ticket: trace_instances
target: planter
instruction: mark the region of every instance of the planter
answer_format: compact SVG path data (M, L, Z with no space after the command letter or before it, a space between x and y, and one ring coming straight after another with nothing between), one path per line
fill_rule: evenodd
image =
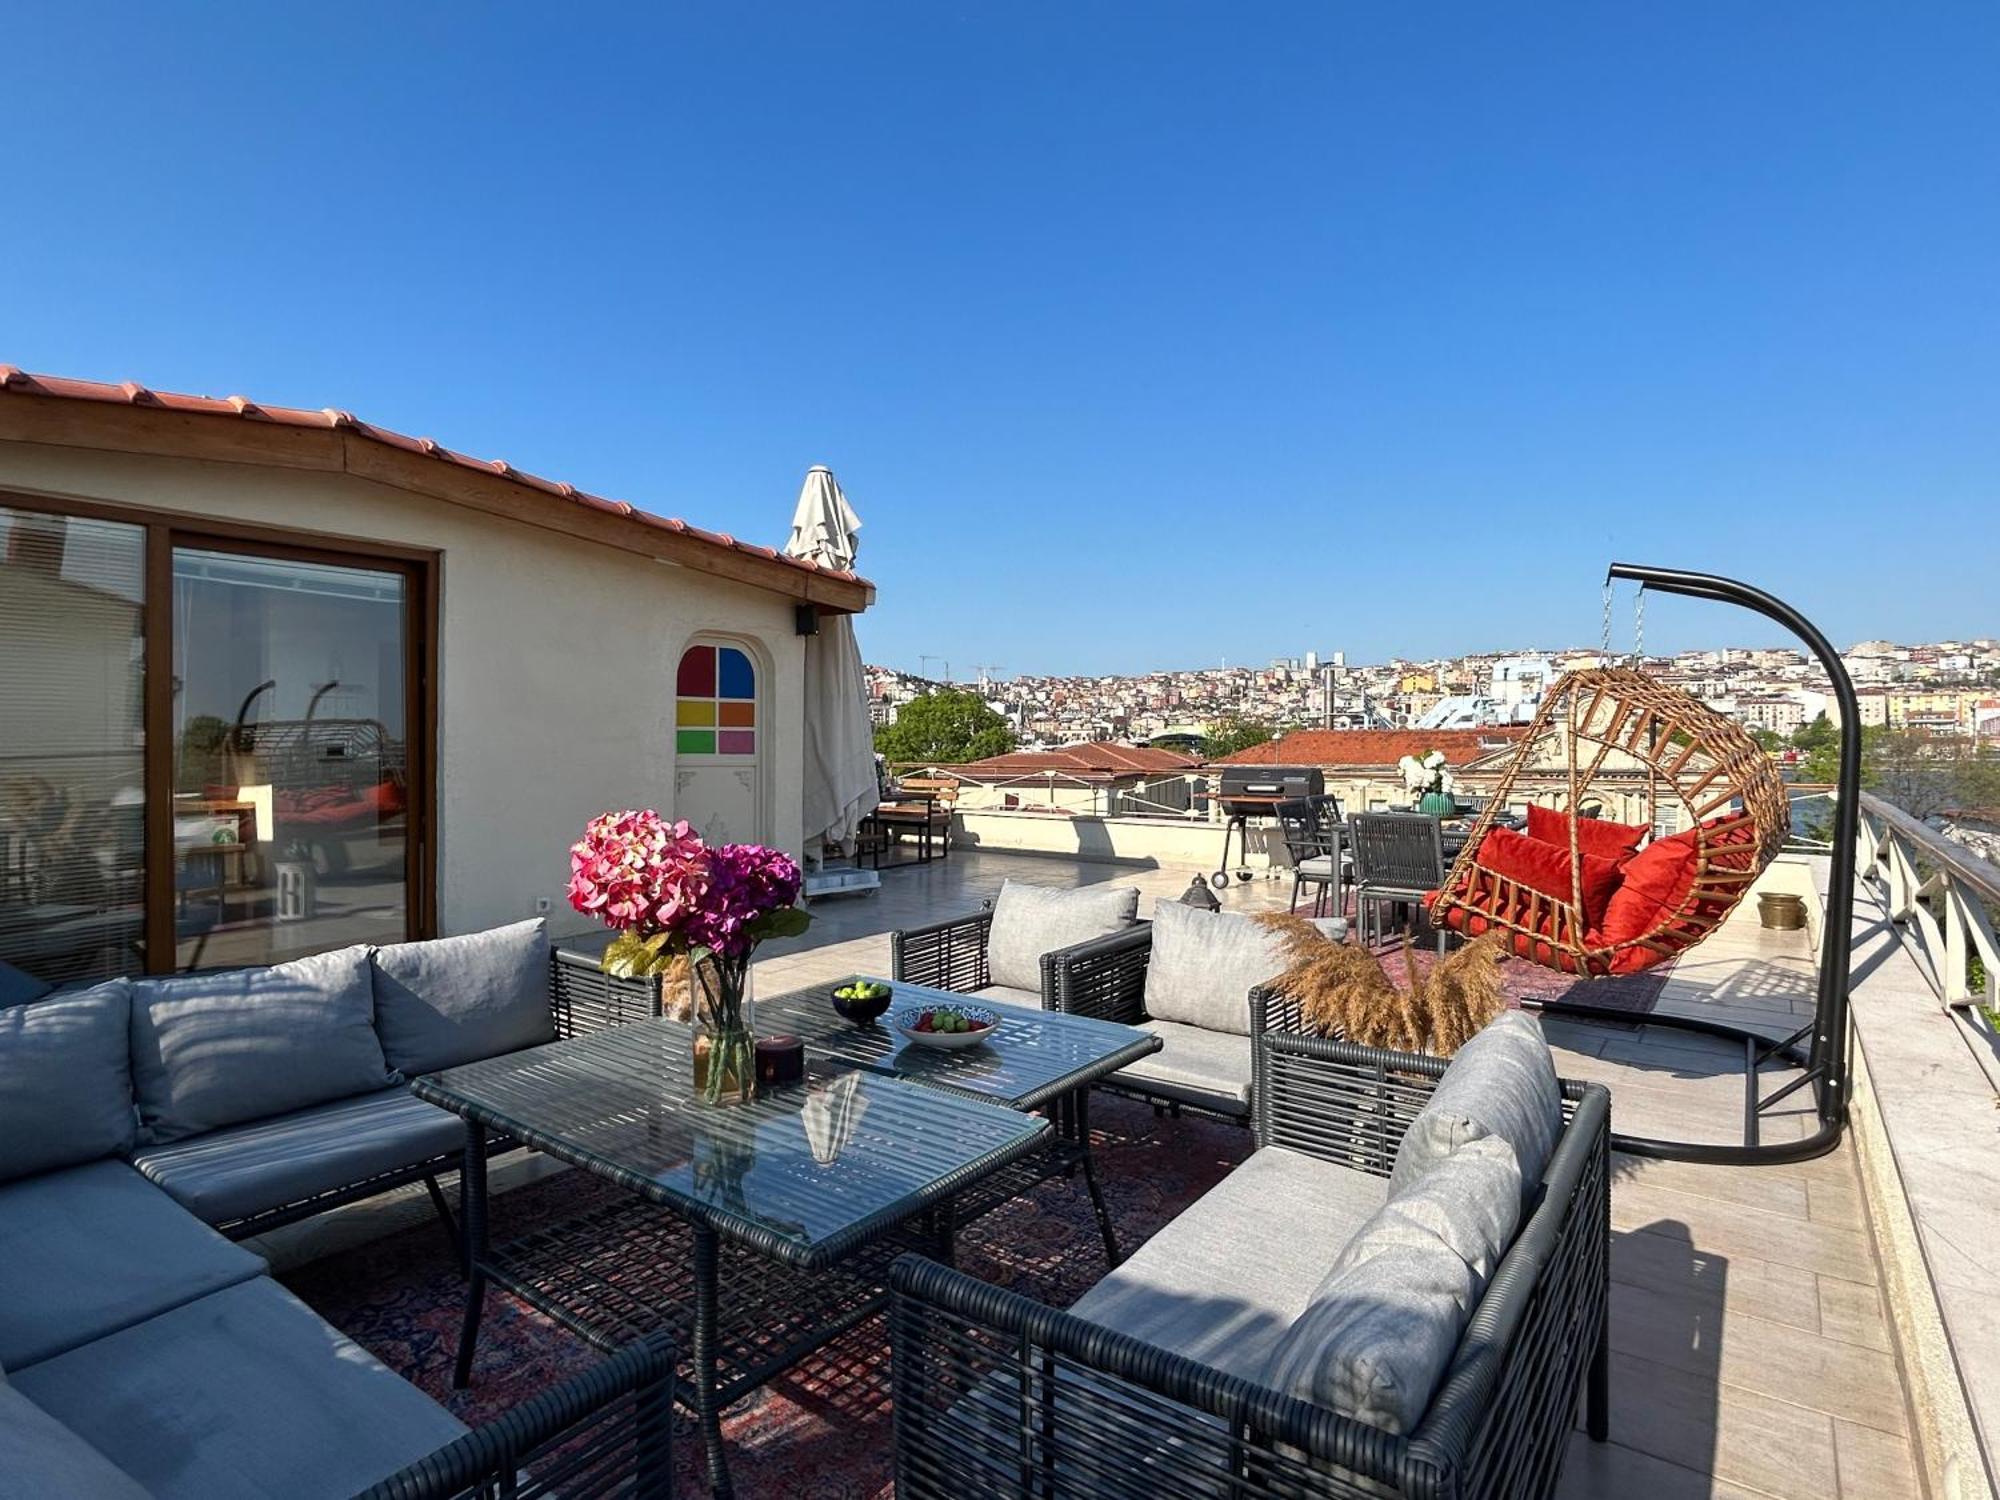
M1762 927L1772 930L1795 931L1806 927L1806 910L1803 898L1795 894L1767 892L1759 896L1759 916Z
M1450 793L1439 791L1425 792L1418 800L1416 810L1425 815L1442 818L1448 818L1456 815L1457 807L1455 797Z

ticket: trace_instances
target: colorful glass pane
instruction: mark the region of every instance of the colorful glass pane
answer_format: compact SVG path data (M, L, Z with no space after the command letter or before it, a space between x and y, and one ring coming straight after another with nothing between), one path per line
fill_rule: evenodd
M718 652L720 667L720 684L715 696L726 699L755 699L755 673L748 656L737 648L721 647Z
M677 694L686 697L716 697L716 666L717 648L705 644L688 647L680 661L677 676Z
M748 755L755 753L755 733L750 730L731 730L725 729L718 732L716 736L718 753L725 754Z
M676 752L686 754L713 754L716 750L716 731L706 729L678 729L676 737Z
M755 726L755 702L724 701L718 705L719 717L716 722L725 727L742 728L750 728Z
M677 704L677 724L681 726L713 726L716 722L716 704L707 700L683 698Z

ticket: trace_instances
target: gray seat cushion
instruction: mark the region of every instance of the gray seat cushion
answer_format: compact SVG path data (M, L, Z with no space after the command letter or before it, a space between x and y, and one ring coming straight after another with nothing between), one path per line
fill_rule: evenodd
M1272 1349L1262 1383L1395 1434L1415 1430L1456 1350L1480 1287L1472 1269L1455 1250L1427 1226L1401 1213L1393 1197L1349 1242L1296 1320Z
M1296 872L1308 878L1329 879L1341 873L1335 855L1318 855L1299 861L1296 866Z
M994 984L972 992L974 998L985 999L1037 1009L1044 1009L1044 998L1039 989L1029 990Z
M415 1098L404 1088L396 1087L137 1151L132 1164L192 1213L213 1224L227 1223L460 1150L465 1130L459 1117Z
M220 1291L12 1376L18 1388L162 1500L256 1500L278 1495L349 1496L464 1434L464 1425L266 1277Z
M121 1161L101 1161L0 1186L0 1363L17 1376L22 1368L264 1272L263 1259L219 1236Z
M1138 887L1089 886L1060 891L1006 879L996 901L988 937L988 973L991 984L1040 992L1042 987L1040 960L1042 955L1124 930L1137 921Z
M71 1500L147 1500L146 1491L95 1449L23 1395L0 1382L0 1497L67 1497Z
M1246 913L1206 911L1164 899L1156 904L1144 992L1145 1009L1150 1017L1246 1036L1250 1032L1249 991L1281 975L1289 964L1281 935ZM1346 922L1337 917L1315 923L1325 935L1336 940L1345 934Z
M114 980L82 991L0 1009L0 1181L125 1153L133 1143L135 1123L129 1065L129 990L124 980Z
M132 1069L143 1141L154 1145L376 1089L398 1081L389 1071L373 1026L374 998L367 947L357 946L265 968L132 981Z
M1279 1148L1261 1148L1091 1289L1070 1310L1083 1319L1246 1378L1263 1380L1273 1353L1350 1237L1380 1209L1388 1192L1385 1180Z
M550 952L544 919L537 918L482 932L378 948L373 959L375 1024L389 1066L414 1076L496 1056L555 1039L550 1000Z
M1252 1059L1250 1038L1176 1022L1155 1020L1142 1023L1142 1028L1162 1038L1162 1049L1112 1075L1114 1082L1128 1084L1150 1094L1226 1114L1247 1115L1251 1108Z
M1494 1020L1458 1052L1400 1143L1390 1177L1399 1191L1467 1141L1490 1135L1499 1137L1513 1147L1526 1193L1537 1188L1562 1127L1560 1086L1549 1050L1537 1023L1523 1012L1511 1010Z

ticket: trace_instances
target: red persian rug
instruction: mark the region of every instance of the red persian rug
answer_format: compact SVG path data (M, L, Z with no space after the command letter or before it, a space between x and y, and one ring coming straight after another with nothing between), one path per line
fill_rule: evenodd
M505 1294L488 1294L471 1389L455 1393L450 1386L464 1287L437 1226L427 1224L288 1272L283 1281L327 1319L467 1422L476 1426L598 1358L589 1346ZM740 1496L855 1500L892 1494L886 1333L879 1319L858 1328L726 1412L723 1425L732 1478ZM1134 1249L1251 1153L1247 1129L1188 1117L1164 1119L1142 1104L1101 1095L1092 1102L1099 1176L1123 1248ZM1071 1303L1105 1273L1103 1249L1083 1184L1054 1181L984 1219L960 1235L958 1261L966 1272L1061 1307ZM511 1233L545 1218L564 1218L611 1189L576 1171L495 1197L496 1232ZM692 1419L677 1420L677 1458L687 1494L704 1493Z

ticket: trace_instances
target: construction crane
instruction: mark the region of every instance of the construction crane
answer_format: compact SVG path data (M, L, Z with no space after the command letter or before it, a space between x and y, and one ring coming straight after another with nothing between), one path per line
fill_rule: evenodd
M1006 669L992 664L977 664L972 668L978 675L977 679L980 692L984 694L990 691L991 675Z
M948 684L950 680L950 667L948 659L932 654L920 654L919 658L922 675L929 679L928 663L934 661L940 662L944 668L943 681Z

